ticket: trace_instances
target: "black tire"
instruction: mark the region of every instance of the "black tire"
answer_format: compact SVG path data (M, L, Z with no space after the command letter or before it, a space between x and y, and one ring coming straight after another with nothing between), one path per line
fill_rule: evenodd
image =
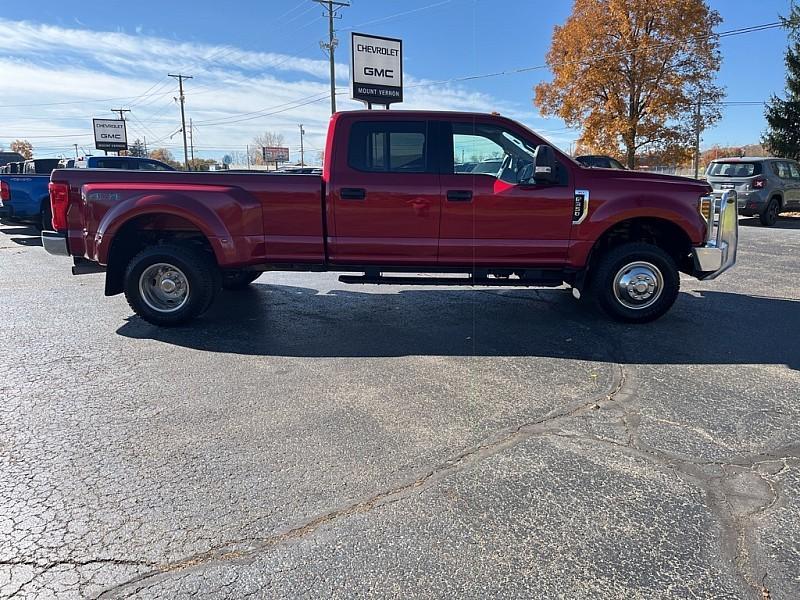
M771 198L764 210L759 215L759 219L762 226L770 227L776 224L780 210L780 201L776 198Z
M241 290L246 288L263 273L260 271L224 271L222 274L222 288L231 291Z
M124 294L132 310L144 320L159 326L170 326L185 323L205 312L211 305L220 286L219 270L211 257L204 250L171 244L148 247L132 258L127 266L124 277ZM171 291L163 289L167 279L170 283ZM163 278L160 286L157 281L159 277Z
M671 308L678 296L680 285L680 278L678 270L672 257L659 247L645 243L628 243L615 248L600 256L590 276L589 292L594 301L609 315L616 320L629 323L645 323L659 318ZM641 291L632 286L653 284L651 288ZM619 283L626 280L630 283L624 289Z

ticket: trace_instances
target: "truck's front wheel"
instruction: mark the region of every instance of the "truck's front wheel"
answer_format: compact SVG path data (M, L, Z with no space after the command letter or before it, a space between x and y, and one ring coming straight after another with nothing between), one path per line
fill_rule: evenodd
M632 323L642 323L655 320L667 312L677 299L680 285L679 272L672 257L659 247L644 243L628 243L611 250L600 258L591 279L591 290L596 300L603 310L617 320Z
M135 256L127 266L124 282L124 293L131 308L144 320L160 326L169 326L184 323L203 313L211 304L219 287L219 278L216 266L211 258L202 250L175 245L162 245L147 248Z

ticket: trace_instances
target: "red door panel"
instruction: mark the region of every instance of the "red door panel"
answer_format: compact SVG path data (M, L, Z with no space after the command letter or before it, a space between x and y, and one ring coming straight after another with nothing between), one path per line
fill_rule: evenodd
M330 195L333 206L335 223L329 256L333 262L365 264L389 262L395 264L432 264L436 262L439 228L441 193L438 174L414 173L391 174L359 173L355 175L340 175Z
M550 186L512 185L489 175L449 174L442 176L442 214L440 231L439 264L446 265L542 266L563 264L567 256L574 198L571 186ZM448 199L448 191L472 190L472 198L468 201Z

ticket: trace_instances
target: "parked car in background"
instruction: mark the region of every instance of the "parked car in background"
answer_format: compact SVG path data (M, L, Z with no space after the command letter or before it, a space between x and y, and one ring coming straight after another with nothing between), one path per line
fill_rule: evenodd
M501 171L503 160L500 158L494 158L490 159L487 159L475 164L470 173L475 174L484 174L497 175Z
M274 171L275 173L288 174L309 174L322 175L322 167L300 166L288 166Z
M23 156L17 152L9 151L0 151L0 167L1 167L13 162L21 162L25 160Z
M36 160L29 160L22 164L18 173L8 174L0 174L0 187L2 191L0 211L0 217L13 220L31 221L39 225L49 223L50 215L50 206L48 192L48 185L52 169L46 170L46 163ZM37 168L47 172L37 173Z
M79 168L90 168L113 169L155 171L173 171L177 170L168 164L154 159L138 157L120 156L84 156L74 162L74 167Z
M706 179L713 188L715 196L719 197L726 191L735 189L737 193L739 214L745 216L758 216L761 224L765 226L771 226L775 224L780 213L786 210L795 209L800 210L800 166L797 161L770 157L743 157L741 158L724 158L711 161L706 170Z
M13 174L21 173L24 166L24 162L10 162L0 167L0 173Z
M574 158L577 162L586 167L595 168L604 168L625 170L626 168L617 160L612 157L601 155L585 155Z
M477 164L476 162L466 162L464 163L456 163L454 166L454 171L458 173L469 173L474 169Z
M60 159L54 158L37 158L9 164L9 174L0 174L0 186L2 186L2 207L0 207L0 217L20 221L30 221L40 226L48 226L51 217L48 190L49 179L52 171L59 167Z
M24 164L24 168L22 172L25 174L33 175L44 174L49 175L55 169L59 167L60 158L48 158L46 159L34 159L26 160Z

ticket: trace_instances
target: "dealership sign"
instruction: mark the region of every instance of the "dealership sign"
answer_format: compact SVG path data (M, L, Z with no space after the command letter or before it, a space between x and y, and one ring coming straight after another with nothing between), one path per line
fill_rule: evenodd
M116 151L123 150L127 150L127 141L125 124L125 120L93 119L93 125L95 141L95 148L101 150L111 150Z
M262 156L265 163L278 162L289 162L289 147L262 147Z
M351 97L368 104L387 105L403 101L402 40L356 33L351 33Z

